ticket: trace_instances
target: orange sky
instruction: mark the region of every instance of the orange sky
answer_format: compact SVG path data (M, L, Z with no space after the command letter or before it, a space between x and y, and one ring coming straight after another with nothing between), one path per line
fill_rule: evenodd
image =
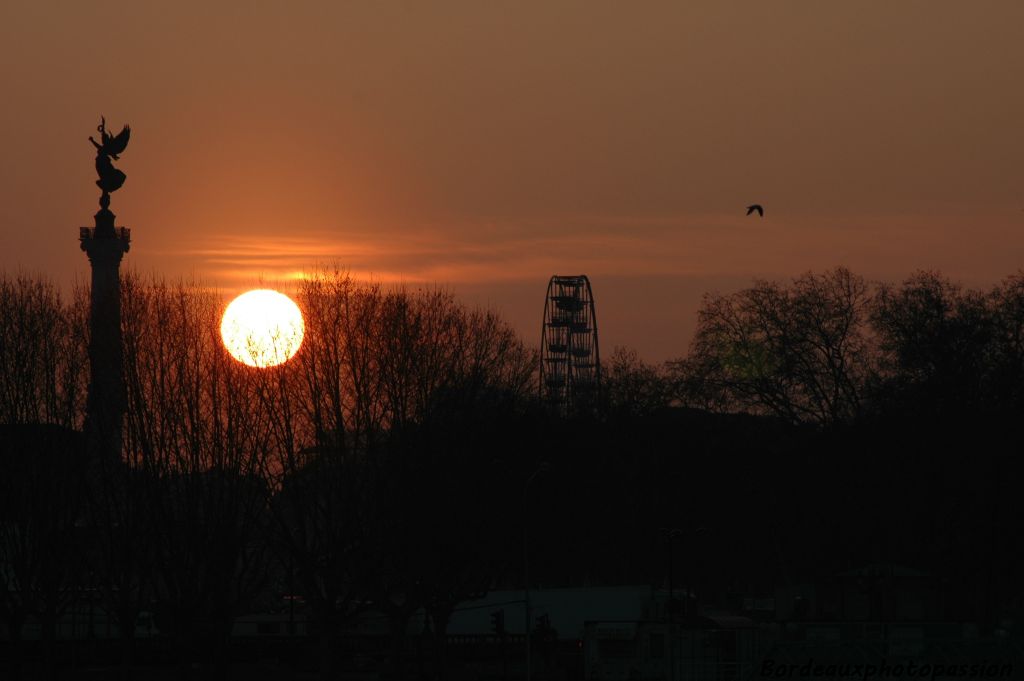
M917 268L936 268L969 285L990 285L1024 265L1024 2L947 0L580 2L53 2L5 0L0 7L0 124L5 140L0 182L0 269L45 272L66 285L89 270L76 236L98 207L90 136L103 113L116 131L126 121L134 127L131 144L117 165L129 176L111 206L134 236L126 264L141 271L197 275L232 292L331 260L377 278L451 285L467 302L497 306L531 342L538 336L547 279L554 274L588 274L593 285L603 350L628 344L652 362L685 354L702 292L736 290L756 277L785 278L842 264L875 279L900 280ZM767 207L764 220L742 215L755 200Z

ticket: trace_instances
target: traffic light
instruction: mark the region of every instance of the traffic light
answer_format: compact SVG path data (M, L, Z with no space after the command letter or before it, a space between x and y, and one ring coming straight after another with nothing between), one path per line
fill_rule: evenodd
M502 609L491 613L492 630L497 635L501 636L505 634L504 617L504 610Z

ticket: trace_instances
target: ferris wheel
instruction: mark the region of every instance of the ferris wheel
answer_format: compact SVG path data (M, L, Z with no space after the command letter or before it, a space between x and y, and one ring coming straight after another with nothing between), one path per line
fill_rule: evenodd
M599 393L601 375L597 326L593 295L589 280L585 275L569 276L556 276L549 280L545 302L541 346L540 384L541 398L556 411L564 415L595 407Z

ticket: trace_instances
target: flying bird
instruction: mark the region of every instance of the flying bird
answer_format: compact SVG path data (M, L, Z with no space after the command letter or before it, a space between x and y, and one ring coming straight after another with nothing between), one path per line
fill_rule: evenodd
M755 210L761 218L764 214L764 210L762 206L758 204L754 204L747 207L747 211L746 215L751 215Z

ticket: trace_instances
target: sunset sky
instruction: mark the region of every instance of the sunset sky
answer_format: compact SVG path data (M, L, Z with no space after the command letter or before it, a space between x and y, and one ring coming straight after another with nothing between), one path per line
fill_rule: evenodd
M103 114L114 132L130 123L132 140L117 166L128 178L110 206L134 236L126 267L175 276L192 274L232 294L333 261L376 280L449 285L465 302L496 307L532 342L539 341L544 291L552 274L588 274L593 285L602 350L631 345L649 362L685 355L703 292L732 292L759 277L782 279L843 264L873 279L899 281L918 268L937 269L969 286L987 286L1024 267L1024 1L872 0L609 2L488 2L56 2L3 0L0 6L0 119L5 151L0 177L0 270L47 274L66 287L89 274L76 232L98 210L91 136ZM763 220L743 213L754 201L766 206Z

